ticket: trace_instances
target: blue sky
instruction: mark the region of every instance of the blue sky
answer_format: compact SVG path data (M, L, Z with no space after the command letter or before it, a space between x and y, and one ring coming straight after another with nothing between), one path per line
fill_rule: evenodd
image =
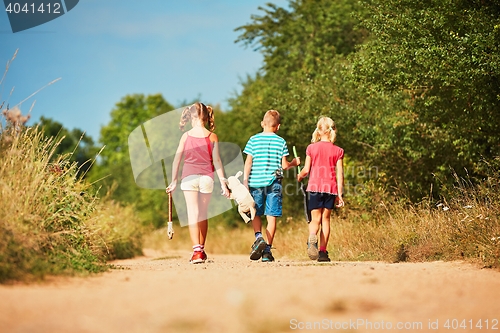
M202 102L213 104L220 103L223 109L227 110L227 99L241 90L240 80L248 74L253 75L262 65L262 57L259 53L234 42L238 35L234 28L251 22L250 15L263 13L257 9L269 1L283 7L288 5L288 0L263 1L259 0L142 0L81 0L76 7L61 17L37 27L17 33L12 33L6 12L0 13L0 61L2 66L19 50L0 89L0 101L7 101L12 107L53 80L62 78L57 82L45 88L20 106L23 113L27 113L36 99L30 123L38 120L42 115L58 121L69 129L80 128L97 141L101 127L110 121L109 113L124 95L135 93L150 94L161 93L167 101L176 106L199 97Z

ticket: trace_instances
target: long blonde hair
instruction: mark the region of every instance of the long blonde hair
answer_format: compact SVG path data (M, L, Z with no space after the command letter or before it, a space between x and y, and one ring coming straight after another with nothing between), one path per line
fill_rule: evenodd
M313 133L312 136L311 142L313 143L317 142L321 140L321 135L329 134L329 142L334 143L336 139L337 133L337 131L335 123L331 118L322 116L319 120L318 120L316 128Z
M196 102L191 106L184 109L181 115L179 126L180 130L184 130L185 125L194 118L200 118L203 124L208 124L209 129L212 133L215 128L215 122L213 108L204 104L200 102Z

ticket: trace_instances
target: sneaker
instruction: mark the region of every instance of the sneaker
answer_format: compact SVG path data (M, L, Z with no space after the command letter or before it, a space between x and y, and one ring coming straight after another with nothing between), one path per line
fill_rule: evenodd
M309 235L307 245L307 251L308 255L311 260L317 260L319 256L318 249L318 239L316 235Z
M331 261L328 255L328 251L319 251L319 256L317 260L319 261L317 262L329 262Z
M267 252L264 252L262 255L262 262L273 262L275 260L271 252L271 251Z
M250 255L250 259L253 260L257 260L261 258L264 250L267 244L263 238L264 237L258 237L253 244L251 248L252 248L251 254Z
M194 251L190 260L190 263L194 264L203 263L204 263L206 259L206 253L205 255L204 251Z

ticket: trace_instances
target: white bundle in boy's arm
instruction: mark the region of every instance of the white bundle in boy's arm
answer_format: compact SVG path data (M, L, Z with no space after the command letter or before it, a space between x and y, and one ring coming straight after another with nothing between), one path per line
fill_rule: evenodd
M230 198L236 201L238 205L238 210L244 221L247 223L254 219L256 212L255 203L252 197L247 188L242 184L238 178L243 174L241 171L238 171L235 176L229 177L227 181L227 185L230 191L231 191Z

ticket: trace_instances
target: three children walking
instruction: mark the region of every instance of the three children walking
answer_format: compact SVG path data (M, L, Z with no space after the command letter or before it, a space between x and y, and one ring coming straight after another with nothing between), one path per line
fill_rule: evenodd
M183 154L185 159L181 185L187 203L190 234L193 245L193 252L190 263L203 263L207 258L204 248L208 228L207 213L208 205L213 188L213 174L215 170L222 184L222 194L228 196L228 190L225 184L224 172L219 156L217 136L212 132L215 125L211 108L201 103L197 103L186 109L181 118L181 129L187 121L191 121L194 128L182 136L173 164L172 182L167 188L167 193L175 190L180 161ZM265 114L261 123L263 131L252 136L246 144L243 153L247 155L245 162L243 176L243 184L247 187L255 202L256 215L252 223L255 239L251 247L250 260L275 261L271 250L276 230L276 219L282 216L282 185L283 171L300 165L300 158L287 159L289 154L285 140L277 134L281 123L279 111L269 110ZM311 259L321 261L330 261L326 250L330 231L330 217L333 207L343 207L343 149L335 146L336 130L333 120L327 117L321 117L312 136L312 144L307 147L304 169L296 176L299 181L310 174L307 191L312 219L309 225L309 234L307 244L307 253ZM262 231L262 218L266 216L265 240ZM210 131L204 127L210 124ZM317 235L320 230L319 245ZM187 163L188 172L184 172Z

